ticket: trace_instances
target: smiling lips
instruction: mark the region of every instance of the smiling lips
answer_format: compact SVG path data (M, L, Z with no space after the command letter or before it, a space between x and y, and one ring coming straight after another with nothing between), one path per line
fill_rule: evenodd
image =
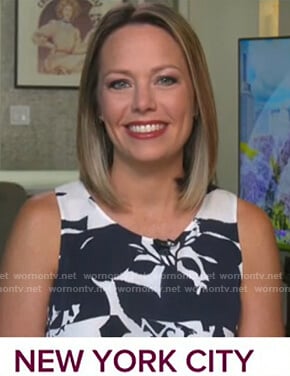
M141 123L137 122L139 123L132 123L126 126L127 130L127 131L130 136L135 138L142 139L154 138L159 136L165 132L166 127L166 123L159 122Z

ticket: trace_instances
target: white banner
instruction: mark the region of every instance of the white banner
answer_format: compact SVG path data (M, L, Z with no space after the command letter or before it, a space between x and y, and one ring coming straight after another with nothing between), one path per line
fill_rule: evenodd
M0 370L1 376L28 375L45 375L50 376L71 375L91 376L104 375L117 376L126 374L131 376L168 375L187 376L191 375L214 376L228 375L233 376L249 375L254 376L286 376L290 374L290 340L286 338L243 338L223 339L193 338L60 338L55 339L39 338L0 338Z

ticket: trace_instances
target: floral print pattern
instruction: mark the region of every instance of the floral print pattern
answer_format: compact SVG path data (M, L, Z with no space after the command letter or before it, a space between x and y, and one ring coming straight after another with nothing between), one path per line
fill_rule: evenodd
M58 276L52 289L48 313L46 336L233 336L239 319L240 305L239 287L241 278L241 256L238 239L236 217L236 195L217 189L208 193L198 214L177 239L165 241L141 236L128 230L112 220L92 201L82 183L76 182L59 188L56 192L62 218L62 236ZM75 276L71 280L64 277L69 275ZM222 213L216 210L224 205Z

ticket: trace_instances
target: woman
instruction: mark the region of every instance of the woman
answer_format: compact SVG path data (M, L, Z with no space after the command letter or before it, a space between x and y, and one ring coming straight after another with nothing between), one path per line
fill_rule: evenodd
M197 37L185 20L171 9L157 4L135 6L128 5L113 9L105 15L91 41L82 75L79 105L77 144L81 180L58 188L55 192L31 199L22 209L7 248L3 271L8 273L4 284L7 291L17 283L22 293L2 293L0 305L0 334L10 336L262 336L283 336L280 295L268 287L280 288L280 281L271 277L280 275L279 260L272 229L266 215L259 209L212 185L216 168L217 140L216 112L205 58ZM257 292L263 286L267 292ZM19 280L19 272L26 277Z
M85 51L83 47L79 29L72 25L72 20L78 16L80 11L78 2L75 0L60 0L56 7L57 20L53 19L46 24L41 26L33 35L33 42L39 46L49 50L49 52L41 64L41 73L65 75L80 72L82 67L85 56Z

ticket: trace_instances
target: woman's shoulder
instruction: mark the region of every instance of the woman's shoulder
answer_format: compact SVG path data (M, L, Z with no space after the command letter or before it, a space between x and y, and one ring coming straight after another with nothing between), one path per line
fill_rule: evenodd
M59 21L60 20L53 19L49 20L46 24L44 24L38 28L40 29L38 30L43 30L47 29L52 28L58 25Z
M216 187L215 187L209 191L205 197L202 207L202 214L208 217L215 215L221 220L228 222L237 222L240 236L248 238L248 232L255 232L262 233L267 230L269 237L273 231L272 224L267 214L261 209L255 205L240 198L233 192Z
M238 197L237 196L236 194L228 190L213 185L208 188L206 196L207 198L207 196L213 200L218 201L235 202L236 202Z
M51 25L51 26L55 25L60 24L60 21L56 19L52 19L48 21L47 24L47 25Z
M30 221L40 223L43 221L48 224L54 225L55 223L59 223L63 208L69 208L75 210L85 201L91 196L81 181L77 180L60 185L52 191L38 194L33 196L28 199L20 210L19 217L25 221L29 220Z
M267 229L273 232L272 224L269 217L264 210L253 204L238 197L237 203L237 207L238 221L240 226L246 229L250 227L253 230L258 229L261 231Z
M78 180L74 180L63 184L58 186L54 190L57 196L69 196L73 197L89 196L88 190L82 182L83 181Z
M38 194L27 199L21 208L19 212L14 225L14 229L17 233L24 232L35 234L45 234L47 230L54 229L58 229L60 226L60 218L58 206L55 193L53 192L48 192L46 193ZM46 231L43 230L45 227Z
M22 212L26 214L38 214L38 215L42 213L45 215L46 214L53 214L53 212L56 212L57 208L57 202L55 192L51 191L48 192L42 193L40 193L32 196L27 199L21 209Z
M53 271L57 269L58 256L60 241L60 236L61 222L55 195L53 192L36 195L26 200L19 212L14 223L5 248L4 259L4 266L8 270L12 269L19 263L31 270L46 270Z
M263 256L264 262L266 259L271 260L277 258L277 245L273 226L269 217L262 209L253 204L238 198L238 209L237 213L238 217L238 230L241 247L243 254L251 260L255 260L257 263L261 262L261 256Z
M210 218L219 220L225 222L237 222L237 196L233 193L229 191L213 186L208 191L204 198L198 215L202 218Z
M239 232L243 235L244 233L256 231L260 233L267 230L268 232L273 233L273 227L269 217L266 212L254 204L244 200L238 197L238 195L230 191L219 188L215 188L207 194L209 203L210 202L210 207L214 207L217 211L221 213L220 215L225 215L230 212L236 219L239 228Z

